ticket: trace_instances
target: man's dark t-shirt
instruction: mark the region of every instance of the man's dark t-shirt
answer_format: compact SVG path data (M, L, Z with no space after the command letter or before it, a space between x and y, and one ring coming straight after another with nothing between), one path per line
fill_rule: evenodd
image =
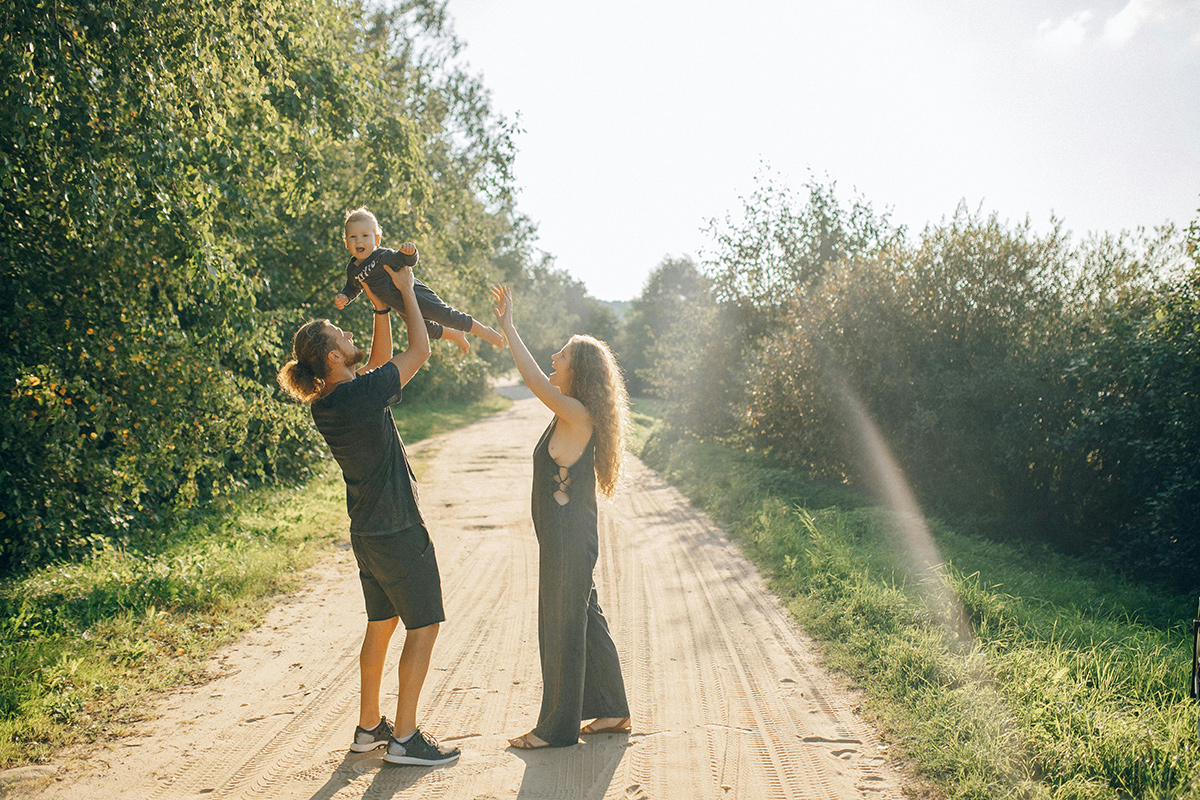
M351 533L365 535L393 533L424 522L419 510L416 481L408 462L403 444L390 411L390 406L401 401L402 384L397 366L389 362L380 367L334 387L330 394L311 403L312 417L341 468L346 485L347 503Z

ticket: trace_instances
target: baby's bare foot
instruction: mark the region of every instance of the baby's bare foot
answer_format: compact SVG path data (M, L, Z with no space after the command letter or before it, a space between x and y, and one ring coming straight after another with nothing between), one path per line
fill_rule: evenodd
M459 347L463 354L469 353L470 348L470 344L464 332L450 328L443 328L442 338L450 340L456 343Z

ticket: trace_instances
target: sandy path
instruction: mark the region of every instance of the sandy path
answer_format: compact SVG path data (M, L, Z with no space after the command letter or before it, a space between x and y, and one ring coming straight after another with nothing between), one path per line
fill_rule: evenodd
M498 415L412 448L423 461L422 502L442 567L447 614L422 700L423 726L464 749L458 764L438 769L385 765L375 753L353 754L346 749L357 717L357 653L365 618L352 556L346 548L315 571L309 588L282 601L260 629L218 654L213 667L222 675L208 684L170 696L140 734L100 752L63 759L56 780L32 796L39 798L272 798L313 800L356 797L478 799L660 798L667 800L900 797L903 777L884 761L871 729L851 711L855 699L817 666L816 651L764 587L755 570L707 518L635 458L628 465L630 482L616 503L601 506L601 554L595 579L621 655L634 717L633 735L602 735L568 749L529 751L506 750L506 739L532 727L540 699L536 625L536 546L528 510L532 448L550 416L536 400L526 399ZM395 692L396 641L383 688Z

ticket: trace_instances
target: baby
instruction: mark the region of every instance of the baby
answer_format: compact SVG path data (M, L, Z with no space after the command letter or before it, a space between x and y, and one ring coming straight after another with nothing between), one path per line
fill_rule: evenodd
M352 257L346 268L347 279L342 291L334 299L335 306L340 310L357 297L363 284L369 285L376 296L400 314L404 314L404 301L383 265L396 268L418 264L419 256L416 246L411 242L402 244L398 251L380 247L382 230L375 216L363 206L348 213L345 219L344 242ZM445 338L454 341L465 354L471 348L464 333L471 333L497 347L504 347L504 339L498 332L448 305L420 280L414 280L414 292L431 339Z

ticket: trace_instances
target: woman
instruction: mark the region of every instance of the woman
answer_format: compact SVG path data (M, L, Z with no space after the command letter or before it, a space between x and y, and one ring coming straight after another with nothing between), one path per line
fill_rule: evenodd
M596 491L611 498L620 475L629 402L616 362L606 344L589 336L574 335L562 350L552 356L553 372L546 377L518 335L513 320L513 301L509 287L494 287L495 313L525 384L555 415L534 450L532 515L539 544L539 644L544 692L538 722L530 732L508 741L516 749L576 745L580 734L628 732L631 728L628 704L616 649L598 601L592 573L598 556ZM581 721L594 720L580 729Z

